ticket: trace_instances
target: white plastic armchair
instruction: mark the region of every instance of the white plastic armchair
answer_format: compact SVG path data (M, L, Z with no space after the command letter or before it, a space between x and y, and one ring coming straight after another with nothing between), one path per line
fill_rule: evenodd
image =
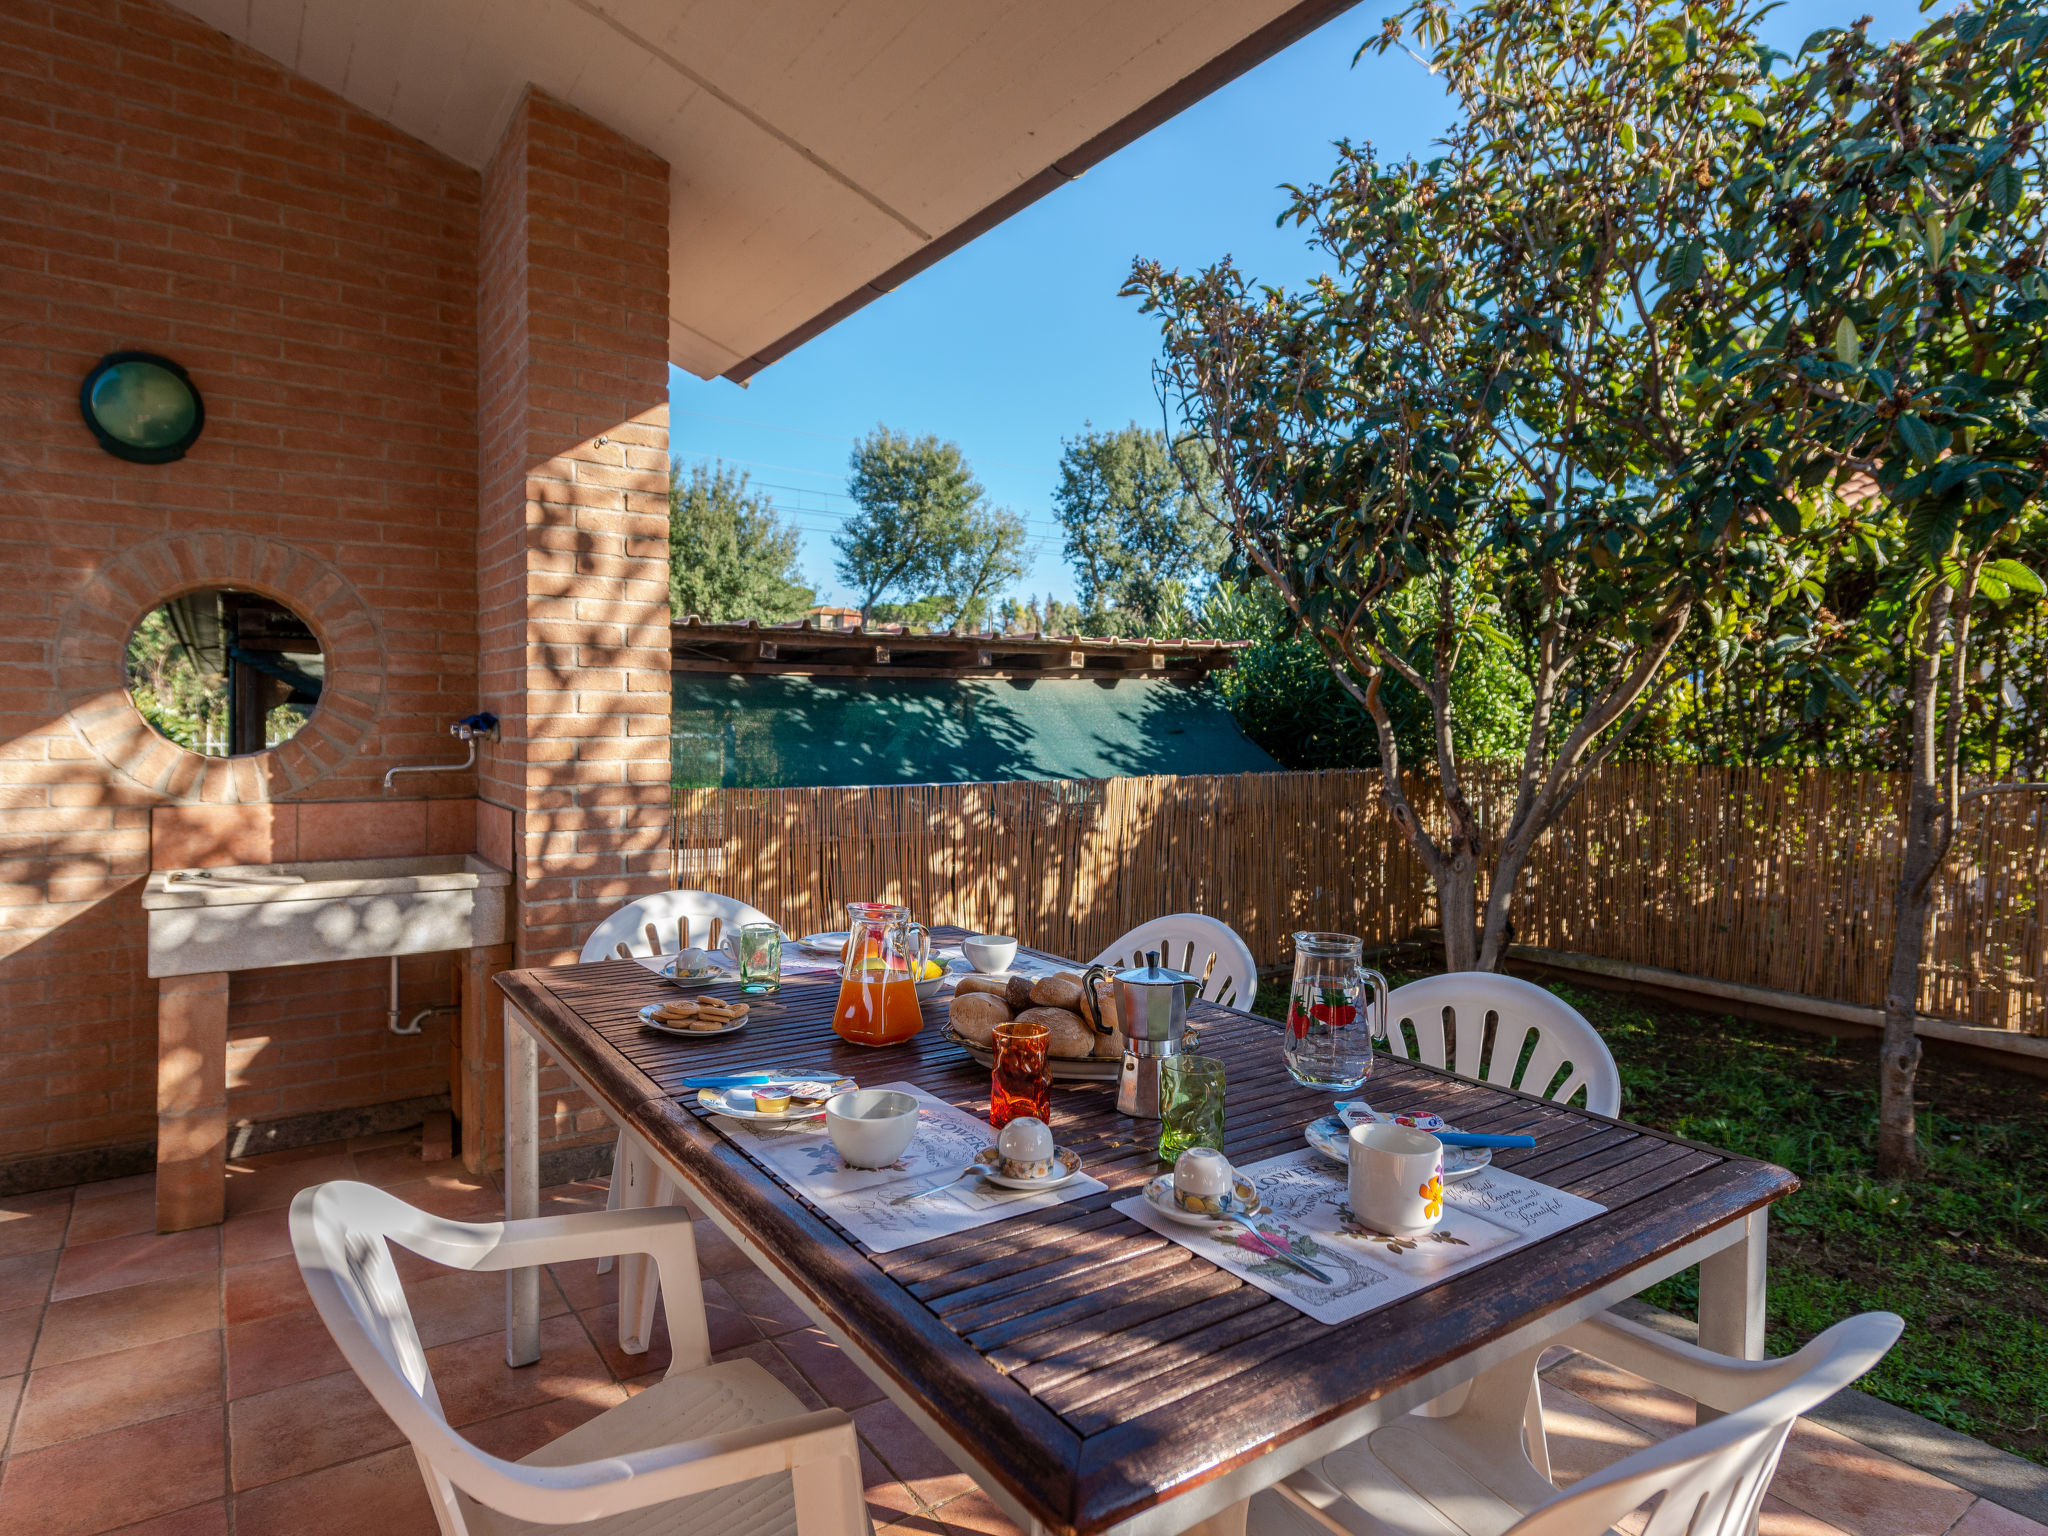
M634 953L673 954L679 947L678 919L689 919L693 943L703 948L712 918L718 918L729 935L746 923L777 923L758 909L734 898L700 890L671 890L640 898L618 909L603 920L584 942L578 959L582 963L613 958L621 942ZM658 947L650 943L647 929L653 927Z
M1160 950L1162 964L1202 978L1198 995L1221 1005L1249 1010L1257 985L1256 966L1249 948L1235 931L1219 920L1197 913L1178 913L1148 921L1125 933L1090 963L1120 966L1142 965L1145 951Z
M1581 1536L1606 1531L1651 1499L1659 1498L1643 1536L1748 1536L1794 1420L1868 1372L1897 1340L1903 1325L1893 1313L1866 1313L1833 1326L1792 1356L1757 1363L1732 1360L1603 1313L1551 1340L1688 1393L1727 1415L1648 1447L1560 1493L1550 1482L1540 1429L1531 1438L1521 1404L1534 1389L1540 1347L1481 1374L1464 1410L1445 1418L1401 1417L1251 1500L1247 1533L1255 1536Z
M1388 1044L1392 1053L1470 1078L1566 1102L1583 1087L1587 1110L1610 1117L1618 1113L1621 1096L1619 1076L1611 1053L1592 1025L1577 1011L1545 989L1511 976L1480 972L1456 972L1420 979L1393 990L1388 999ZM1482 1062L1489 1019L1496 1019L1491 1050ZM1520 1060L1533 1035L1535 1044L1524 1067ZM1404 1025L1415 1034L1412 1049Z
M466 1224L432 1216L368 1185L344 1180L304 1190L291 1205L290 1230L299 1267L323 1321L355 1373L414 1447L444 1536L512 1536L570 1524L597 1536L653 1531L645 1511L662 1505L660 1530L715 1531L722 1536L771 1536L794 1527L799 1536L868 1536L854 1425L840 1410L807 1411L790 1390L752 1360L712 1364L688 1214L676 1209L594 1213L502 1223ZM390 1241L451 1268L488 1271L564 1262L631 1249L651 1253L665 1280L675 1358L663 1380L516 1463L486 1454L448 1425L389 1250Z

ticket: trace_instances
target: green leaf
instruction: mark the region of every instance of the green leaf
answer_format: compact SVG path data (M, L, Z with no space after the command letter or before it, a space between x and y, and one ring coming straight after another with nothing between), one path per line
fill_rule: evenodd
M1856 328L1850 318L1845 314L1840 319L1835 330L1833 346L1837 360L1848 366L1855 367L1860 359L1860 339Z
M1902 413L1895 422L1900 439L1911 454L1924 465L1937 462L1941 446L1933 429L1919 417L1911 413Z
M1623 151L1632 155L1637 151L1637 136L1633 123L1625 121L1618 126L1616 137Z
M2000 212L2011 213L2018 205L2022 192L2022 178L2017 168L2009 162L2001 162L1990 170L1983 180L1986 191Z
M2012 590L2030 596L2040 596L2048 591L2048 585L2025 565L2014 559L2003 558L1985 563L1979 578L1993 578Z

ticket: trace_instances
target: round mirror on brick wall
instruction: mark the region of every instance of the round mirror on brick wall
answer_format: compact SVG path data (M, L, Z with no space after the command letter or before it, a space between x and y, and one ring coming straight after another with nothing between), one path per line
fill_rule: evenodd
M301 616L269 597L230 588L209 588L172 598L146 614L128 637L125 674L130 698L146 721L165 738L191 751L218 758L256 753L290 740L306 725L319 701L326 674L321 641Z

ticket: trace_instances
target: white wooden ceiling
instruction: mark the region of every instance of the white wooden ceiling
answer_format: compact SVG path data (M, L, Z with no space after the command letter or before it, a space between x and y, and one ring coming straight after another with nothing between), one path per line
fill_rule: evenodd
M671 165L671 359L692 374L743 378L800 341L1354 2L1350 0L578 0L176 0L186 10L472 168L485 166L529 81L660 155Z

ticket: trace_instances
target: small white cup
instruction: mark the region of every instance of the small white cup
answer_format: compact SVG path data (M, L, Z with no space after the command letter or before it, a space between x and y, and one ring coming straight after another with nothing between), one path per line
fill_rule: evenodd
M1442 1144L1435 1136L1390 1123L1361 1123L1351 1128L1348 1191L1351 1212L1367 1226L1390 1235L1411 1235L1435 1229L1442 1216Z
M910 1094L891 1090L853 1090L833 1096L826 1102L826 1117L829 1139L848 1165L861 1168L883 1168L895 1162L912 1142L919 1120L919 1101Z
M1014 959L1019 944L1014 937L977 934L962 941L962 951L976 972L983 974L997 974L1007 971Z

